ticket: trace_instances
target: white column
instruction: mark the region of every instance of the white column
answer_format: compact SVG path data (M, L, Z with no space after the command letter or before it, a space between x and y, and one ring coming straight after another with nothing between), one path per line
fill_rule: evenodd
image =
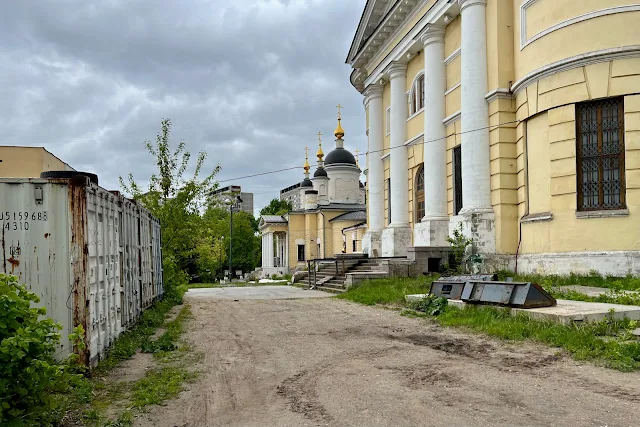
M393 63L389 70L391 89L391 103L390 144L392 148L390 152L391 203L391 222L390 227L408 227L409 223L408 212L408 163L407 148L403 145L406 141L406 122L408 115L408 106L406 98L406 77L407 65L403 63Z
M263 233L261 237L262 258L262 266L263 268L266 267L266 235Z
M423 153L424 171L425 217L414 228L414 246L447 246L446 238L448 234L449 219L447 211L446 152L446 129L443 123L445 115L446 68L444 62L444 41L445 27L437 25L428 25L421 38L424 48L424 65L425 69L424 92L424 149Z
M384 221L384 167L382 159L384 135L382 94L384 90L382 86L375 84L368 87L365 91L365 107L368 111L368 131L367 178L367 188L368 194L367 203L369 218L368 229L363 239L363 252L372 257L381 256L381 233L385 226Z
M383 122L382 87L378 85L371 85L365 92L366 97L365 102L368 106L369 124L368 149L371 154L368 154L368 170L367 179L369 214L369 230L380 232L384 227L384 171L383 162L381 158L383 154Z
M382 233L382 256L407 256L407 247L411 245L411 230L409 226L408 203L408 162L407 149L405 145L406 139L406 121L408 114L408 103L406 97L406 64L393 62L388 70L391 88L391 101L390 146L391 212L391 223Z
M275 249L274 258L279 257L279 250L280 244L279 233L275 233ZM274 267L278 267L280 266L279 264L275 262L275 258L274 261Z
M285 235L285 260L283 265L288 268L289 268L289 236L286 232Z
M485 98L488 88L486 37L486 0L459 0L462 18L461 39L461 98L462 182L463 209L461 213L487 213L492 211L490 188L490 168L488 103Z
M273 267L273 233L268 233L267 236L267 267Z

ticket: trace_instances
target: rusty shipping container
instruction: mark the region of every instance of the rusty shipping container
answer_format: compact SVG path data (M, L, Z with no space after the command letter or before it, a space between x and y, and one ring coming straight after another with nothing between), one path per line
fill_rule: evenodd
M47 316L62 325L62 340L57 356L64 357L73 351L68 336L75 326L82 325L85 330L86 350L79 352L85 364L95 365L104 356L109 347L120 334L134 324L144 310L163 295L160 237L160 223L145 208L115 192L108 191L92 183L87 177L81 175L70 179L39 178L35 179L0 178L0 218L2 225L3 272L14 275L41 299L40 305L47 308Z

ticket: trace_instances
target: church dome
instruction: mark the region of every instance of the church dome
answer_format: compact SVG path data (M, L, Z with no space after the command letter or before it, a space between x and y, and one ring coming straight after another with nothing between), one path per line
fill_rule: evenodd
M313 184L309 178L305 178L301 183L300 187L309 187L313 188Z
M323 169L325 168L317 168L315 172L314 173L314 178L317 177L328 177L327 172Z
M356 165L356 161L354 156L349 151L342 147L337 147L326 156L325 161L325 165L338 164L347 164Z

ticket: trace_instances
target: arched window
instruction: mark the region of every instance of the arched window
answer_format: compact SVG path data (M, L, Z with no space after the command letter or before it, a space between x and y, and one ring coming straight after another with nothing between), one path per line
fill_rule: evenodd
M410 115L416 114L418 112L424 107L424 73L420 73L415 79L410 92L410 105L409 107Z
M416 223L420 222L425 215L425 197L424 192L425 188L424 175L424 167L425 166L421 165L416 175L415 180L415 198L415 211L416 217L415 221Z

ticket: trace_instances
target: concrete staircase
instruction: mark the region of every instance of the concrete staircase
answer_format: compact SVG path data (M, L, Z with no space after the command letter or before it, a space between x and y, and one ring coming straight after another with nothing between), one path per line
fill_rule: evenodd
M378 261L366 258L350 259L338 260L338 270L336 273L336 264L332 260L325 263L320 263L316 275L316 289L328 292L337 293L342 293L346 290L345 283L347 273L360 272L375 272L379 271ZM308 273L302 277L299 283L309 288L311 284Z

